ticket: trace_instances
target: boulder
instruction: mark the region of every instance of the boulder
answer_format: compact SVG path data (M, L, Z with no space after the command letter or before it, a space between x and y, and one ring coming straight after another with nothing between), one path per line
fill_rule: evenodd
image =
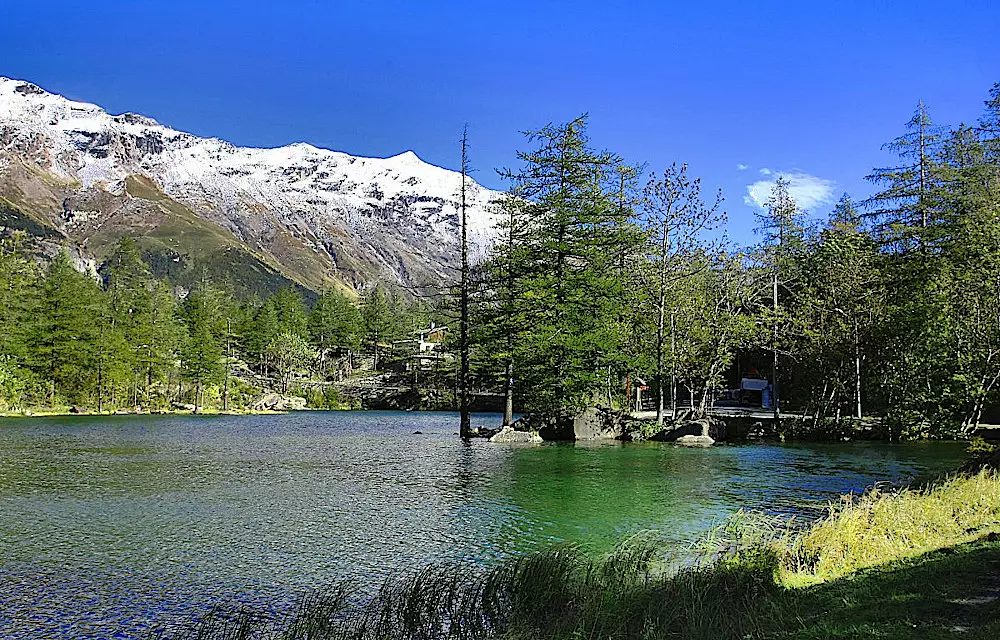
M624 413L602 407L589 407L576 414L567 413L545 416L531 415L519 420L516 425L523 430L527 428L537 431L542 439L549 441L586 441L622 439L629 430L628 426L632 418Z
M707 447L712 446L716 441L707 435L685 435L676 439L674 442L679 445L695 447Z
M626 423L629 417L622 413L599 407L589 407L573 418L574 440L598 440L617 439L622 437L626 431Z
M662 430L652 435L651 440L662 442L670 442L698 446L709 446L717 440L725 437L726 427L724 422L709 418L700 418L700 419L684 421L672 428Z
M541 442L542 438L537 433L528 431L519 431L510 426L504 426L501 430L490 437L488 442L503 443L522 443Z

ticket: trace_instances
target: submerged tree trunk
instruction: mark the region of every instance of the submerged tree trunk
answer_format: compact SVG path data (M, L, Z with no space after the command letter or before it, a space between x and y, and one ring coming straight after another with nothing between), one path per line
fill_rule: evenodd
M861 372L861 358L859 341L857 324L855 324L855 375L855 418L860 421L862 418L862 395Z
M460 437L464 439L469 438L471 434L469 357L469 272L466 193L467 189L466 181L468 168L467 149L467 127L463 132L461 143L461 201L460 205L461 215L461 280L460 295L461 299L460 342Z
M773 309L774 313L772 343L773 359L771 401L773 408L773 416L776 421L780 419L779 397L778 384L779 359L777 346L778 338L778 321L777 317L778 309L778 270L776 264L773 279Z
M506 370L505 399L505 406L502 426L508 426L513 424L513 391L514 387L513 370L513 360L508 358Z

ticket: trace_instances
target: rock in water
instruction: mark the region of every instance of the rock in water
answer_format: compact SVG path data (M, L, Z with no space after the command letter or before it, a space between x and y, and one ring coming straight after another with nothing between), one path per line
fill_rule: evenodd
M489 438L489 442L504 443L512 443L519 442L524 443L537 442L541 442L542 438L535 433L526 431L518 431L509 426L504 426L500 431Z
M631 419L628 415L618 411L601 407L589 407L576 414L565 413L560 415L529 415L517 421L537 431L545 441L584 441L620 439L628 432L627 425Z
M707 435L685 435L676 439L674 442L679 445L695 447L707 447L712 446L716 441Z

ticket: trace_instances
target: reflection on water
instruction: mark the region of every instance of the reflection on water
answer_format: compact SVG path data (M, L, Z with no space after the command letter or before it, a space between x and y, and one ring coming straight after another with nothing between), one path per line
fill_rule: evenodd
M656 529L677 542L690 540L739 507L783 513L814 513L839 495L878 482L900 482L955 466L963 452L960 444L757 446L686 449L656 443L522 446L459 442L455 414L371 413L305 413L286 416L57 418L2 421L0 433L0 637L140 637L148 627L186 618L220 600L248 602L258 607L283 607L297 592L347 577L367 589L389 573L443 560L483 562L564 540L579 542L600 553L637 530ZM493 425L496 416L476 416L477 422Z

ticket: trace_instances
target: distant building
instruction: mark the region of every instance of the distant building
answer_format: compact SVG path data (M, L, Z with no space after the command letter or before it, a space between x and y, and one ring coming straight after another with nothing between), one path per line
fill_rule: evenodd
M436 326L433 322L429 327L417 330L412 333L414 337L394 342L393 350L398 353L407 355L406 370L411 371L416 369L425 370L433 368L436 363L444 360L443 345L446 341L448 336L448 326Z
M418 330L419 340L419 353L427 353L439 351L442 344L446 341L447 337L448 327L444 326L436 326L432 322L429 328Z

